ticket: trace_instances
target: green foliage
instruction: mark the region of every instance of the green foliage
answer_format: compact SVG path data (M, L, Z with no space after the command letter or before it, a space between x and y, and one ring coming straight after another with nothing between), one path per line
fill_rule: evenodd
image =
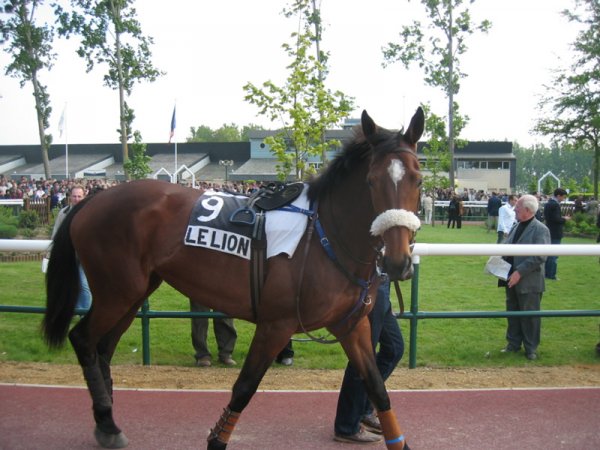
M33 210L27 211L23 210L19 215L19 222L18 224L19 228L23 228L32 230L36 228L39 224L40 220L39 216L37 212Z
M0 223L0 239L13 239L17 234L17 227L14 225L6 223Z
M190 127L190 136L185 140L188 142L233 142L248 141L248 133L253 130L263 130L261 126L252 124L244 126L240 129L236 124L232 123L230 124L224 124L218 129L214 130L207 126L203 125L196 127Z
M326 163L326 152L339 146L339 141L325 141L325 132L333 127L349 114L352 109L353 100L340 91L333 92L324 85L328 71L327 64L328 54L319 50L321 32L320 11L312 8L310 0L295 0L289 9L283 9L286 17L299 16L301 23L300 31L292 34L293 44L284 44L283 47L292 62L288 65L289 73L286 82L282 87L270 81L263 82L262 89L249 82L244 86L245 100L259 107L259 115L266 115L273 121L281 122L280 132L270 141L270 149L279 162L277 169L279 179L286 180L292 173L297 181L304 177L308 158L312 156L321 156L321 162Z
M506 319L421 319L418 326L417 365L431 367L515 367L577 365L598 365L593 348L598 341L598 317L554 317L542 319L542 336L539 350L540 360L528 362L522 355L501 355L500 350L505 344ZM504 311L504 291L496 287L496 279L482 272L487 257L459 256L422 256L419 270L419 310L428 312L453 311ZM560 281L548 283L543 302L543 310L571 310L598 309L598 296L593 289L600 281L597 257L561 256L559 260ZM3 313L0 322L0 361L30 361L78 364L70 344L57 351L48 351L39 333L40 314ZM190 366L194 364L194 351L191 343L189 319L151 319L151 364ZM39 262L0 263L0 304L44 307L44 279ZM340 345L323 345L312 342L296 342L294 368L342 369L347 362ZM497 235L480 226L466 225L460 230L425 226L418 232L417 243L495 243ZM141 320L135 320L120 342L114 357L114 364L142 364ZM150 309L164 311L189 311L189 300L164 283L150 298ZM255 327L252 323L236 320L238 339L233 356L239 362L245 360ZM565 237L564 244L594 244L594 239ZM401 318L400 323L408 350L410 342L409 322ZM400 284L407 307L412 291L410 281ZM213 333L209 332L208 346L214 355L218 353ZM398 301L392 292L392 306L398 311ZM409 350L399 366L407 367ZM299 334L295 338L304 339L305 335ZM315 333L327 334L322 330Z
M522 192L537 192L537 183L539 178L550 171L561 179L561 185L570 189L575 192L584 190L589 193L594 192L590 179L593 173L593 156L584 146L553 142L549 148L543 145L535 145L529 148L521 147L517 142L512 147L517 160L516 175L516 188Z
M142 138L140 132L136 130L134 133L135 142L131 146L132 152L131 156L123 165L125 170L131 179L145 179L152 171L149 165L151 158L146 153L146 144L142 142Z
M28 0L24 1L12 1L3 9L8 18L0 17L0 31L3 41L7 44L5 50L12 58L5 68L6 75L17 78L22 89L29 82L32 86L38 125L38 130L45 175L47 179L51 177L48 155L48 149L52 141L52 136L45 131L49 128L49 120L52 110L47 86L43 85L39 77L42 71L51 69L56 56L53 51L52 44L54 36L54 30L52 26L46 23L40 24L36 21L35 14L42 1L38 0Z
M131 124L133 119L133 110L126 104L125 97L131 95L134 84L144 81L154 82L162 73L153 66L151 48L153 39L144 35L132 0L101 0L97 1L81 0L70 0L72 9L68 11L58 4L53 4L59 25L58 31L61 36L69 37L76 35L82 39L76 53L86 61L87 72L91 71L96 64L107 64L107 70L104 76L104 85L119 92L119 105L120 117L118 129L123 150L123 162L129 158L127 142L130 137Z
M583 213L577 213L572 216L572 219L565 222L565 232L575 236L588 236L590 237L595 236L598 230L595 224L595 217L591 214L585 212Z
M430 20L425 28L418 20L413 22L411 26L404 26L400 34L401 43L390 42L383 48L384 66L400 61L407 70L413 64L417 64L426 76L424 80L429 86L440 87L448 97L448 145L451 161L453 160L455 143L454 125L455 117L455 104L454 97L460 90L460 80L467 75L461 71L459 57L467 51L466 38L477 31L486 33L492 25L488 20L484 20L477 25L472 22L468 5L472 4L473 0L464 5L462 0L421 0L423 5ZM449 167L450 184L454 184L454 167ZM430 35L423 32L426 27Z
M14 225L12 226L17 226L18 222L18 217L13 213L13 209L12 207L4 206L0 206L0 223L5 224Z
M538 105L542 117L536 123L534 131L541 134L552 136L555 140L573 143L586 149L594 157L593 172L593 181L594 196L598 199L598 192L600 161L600 93L597 87L600 80L600 72L598 68L598 59L600 55L600 35L597 30L600 19L600 8L597 0L577 0L574 8L563 11L563 15L571 22L581 25L581 30L572 46L575 60L559 71L553 83L548 88L547 94Z
M441 117L430 111L429 105L422 105L426 116L425 131L428 136L427 144L422 148L426 158L425 164L422 168L432 173L424 177L424 186L426 190L431 191L437 188L446 188L450 186L450 180L446 176L438 174L441 172L449 172L451 165L451 159L448 144L447 134L445 129L446 117ZM458 104L454 103L455 110L454 135L458 136L466 124L468 118L463 118L458 111ZM456 140L457 147L461 147L467 144L465 140Z

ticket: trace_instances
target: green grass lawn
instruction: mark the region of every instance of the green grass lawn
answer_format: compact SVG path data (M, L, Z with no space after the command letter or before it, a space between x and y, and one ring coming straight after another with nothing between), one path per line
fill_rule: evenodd
M504 355L499 351L505 344L506 319L423 319L418 324L417 366L458 367L599 364L593 348L600 339L599 318L544 318L538 361L529 362L521 355ZM419 284L419 311L504 311L504 291L496 286L496 279L483 273L486 257L448 257L429 256L421 258ZM549 282L541 306L546 310L600 309L600 265L597 257L559 257L558 282ZM76 364L75 355L69 345L60 350L48 350L41 339L40 330L41 314L0 313L0 361L38 361ZM194 362L189 319L151 319L151 364L192 366ZM45 306L43 276L38 262L0 263L0 305ZM296 342L295 368L344 368L346 359L339 345L325 345L312 342ZM496 233L487 233L482 225L466 225L460 230L437 226L424 226L416 240L425 243L495 243ZM121 340L114 359L114 364L142 364L141 322L137 319ZM188 311L188 300L165 283L150 299L151 310ZM233 357L240 362L244 360L255 326L237 319L238 340ZM401 319L400 324L405 336L407 350L401 366L408 366L408 321ZM410 302L410 281L401 284L407 310ZM562 243L593 244L595 239L565 238ZM216 346L212 330L209 334L209 344L216 356ZM397 302L393 293L392 303L397 310ZM296 338L306 338L300 334Z

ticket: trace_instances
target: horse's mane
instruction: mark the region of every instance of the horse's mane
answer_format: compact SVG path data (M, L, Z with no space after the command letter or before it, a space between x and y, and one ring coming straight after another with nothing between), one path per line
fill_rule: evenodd
M361 127L356 125L353 130L353 138L345 143L341 152L331 161L323 172L308 182L309 188L307 195L310 201L312 202L321 197L329 190L338 184L359 165L363 163L365 159L371 155L371 146L366 140ZM380 146L382 154L396 150L394 143L397 132L378 127L374 136L371 136L372 143L376 146Z

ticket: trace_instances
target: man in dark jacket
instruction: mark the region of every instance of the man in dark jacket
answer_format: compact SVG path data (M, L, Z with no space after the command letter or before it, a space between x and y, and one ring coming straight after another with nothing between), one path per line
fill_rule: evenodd
M502 205L502 202L495 192L492 192L492 196L489 198L487 206L488 222L487 224L488 232L491 230L497 231L498 222L499 210Z
M546 225L550 231L551 243L556 245L560 244L563 236L563 230L565 222L570 219L570 216L562 216L560 204L562 202L567 198L567 192L561 188L557 188L554 192L554 196L550 199L549 199L544 208L544 218ZM548 256L545 265L545 278L553 280L557 280L557 262L558 256Z

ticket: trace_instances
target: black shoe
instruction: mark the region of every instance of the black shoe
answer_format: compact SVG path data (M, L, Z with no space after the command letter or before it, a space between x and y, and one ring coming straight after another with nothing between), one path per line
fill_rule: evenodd
M520 351L520 348L517 348L511 345L507 345L505 348L501 349L501 352L504 353L516 353Z

